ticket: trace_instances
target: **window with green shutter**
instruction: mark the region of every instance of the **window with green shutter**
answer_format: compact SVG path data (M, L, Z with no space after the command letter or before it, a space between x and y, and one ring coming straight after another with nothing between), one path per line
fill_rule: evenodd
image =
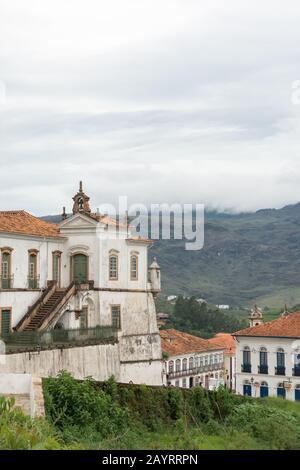
M1 335L2 337L7 335L10 334L11 328L11 311L8 309L2 309L1 312Z
M118 329L122 328L121 327L121 316L120 305L114 305L112 306L111 306L112 324L112 326Z

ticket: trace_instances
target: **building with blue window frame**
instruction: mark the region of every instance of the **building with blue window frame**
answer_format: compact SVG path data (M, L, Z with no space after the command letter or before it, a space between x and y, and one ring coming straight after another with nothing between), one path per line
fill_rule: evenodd
M261 311L257 306L251 311L250 318L250 327L239 331L233 334L236 341L236 392L246 396L259 397L276 396L284 399L300 401L300 311L293 313L289 313L285 307L283 314L279 318L265 324L261 315ZM259 321L257 325L253 318L255 311L259 313Z

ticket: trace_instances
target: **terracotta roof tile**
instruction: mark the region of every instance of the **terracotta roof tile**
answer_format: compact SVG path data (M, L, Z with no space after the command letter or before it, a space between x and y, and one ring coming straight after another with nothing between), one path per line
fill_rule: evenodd
M59 230L56 224L46 222L30 214L23 210L19 210L17 211L0 211L0 232L24 234L28 235L32 235L42 237L59 237Z
M162 350L169 355L172 356L191 353L225 349L223 347L212 344L207 340L173 329L169 329L167 330L160 330L161 344Z
M270 322L265 323L257 326L251 327L235 332L233 336L258 336L281 337L291 337L293 338L300 337L300 311L292 313L287 316L281 317Z
M228 333L218 333L212 338L208 340L210 344L214 345L218 345L224 348L227 354L231 354L235 353L236 348L236 344L234 339L232 335Z

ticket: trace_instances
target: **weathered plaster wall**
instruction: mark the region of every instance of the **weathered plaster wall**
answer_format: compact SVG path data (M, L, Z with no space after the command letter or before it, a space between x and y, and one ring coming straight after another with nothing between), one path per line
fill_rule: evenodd
M34 375L38 375L42 377L55 376L62 370L68 370L76 379L83 379L90 376L99 381L106 380L113 375L120 382L129 382L161 385L163 383L162 378L162 364L160 360L154 361L150 358L141 362L134 362L133 356L128 363L120 362L120 344L109 345L97 345L74 348L50 350L32 353L27 353L9 354L5 356L4 364L0 364L0 374L11 372L21 374L25 373Z
M0 373L0 395L8 397L13 397L15 401L15 405L21 408L25 414L28 414L33 417L36 416L44 416L44 402L42 390L42 383L40 377L34 377L30 374Z

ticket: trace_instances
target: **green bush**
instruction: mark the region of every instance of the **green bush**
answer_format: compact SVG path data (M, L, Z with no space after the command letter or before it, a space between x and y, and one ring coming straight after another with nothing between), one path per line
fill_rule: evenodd
M57 430L56 440L42 440L44 446L56 447L62 438L65 444L87 448L125 449L268 449L300 449L300 408L298 404L276 399L254 399L235 395L223 387L212 392L199 387L189 390L170 387L150 387L143 385L117 384L113 378L101 384L89 379L82 381L76 381L67 372L61 372L58 377L43 380L47 418ZM21 441L19 445L25 446Z
M28 416L25 416L21 410L17 408L14 408L14 400L0 397L0 449L11 450L47 449L50 450L54 449L56 450L64 448L55 430L43 419L32 419Z
M258 402L244 403L234 408L231 414L226 421L227 425L247 433L252 436L257 440L266 443L269 449L300 449L300 421L293 413L276 408L270 407Z
M113 397L113 380L106 386L110 388L110 393L97 389L92 379L87 379L80 382L76 381L69 373L63 371L59 373L57 378L49 378L44 381L45 409L48 419L61 430L73 428L76 432L76 427L80 428L82 433L82 428L89 428L90 431L95 431L103 437L120 432L125 429L128 422L129 416L127 408L122 407Z

